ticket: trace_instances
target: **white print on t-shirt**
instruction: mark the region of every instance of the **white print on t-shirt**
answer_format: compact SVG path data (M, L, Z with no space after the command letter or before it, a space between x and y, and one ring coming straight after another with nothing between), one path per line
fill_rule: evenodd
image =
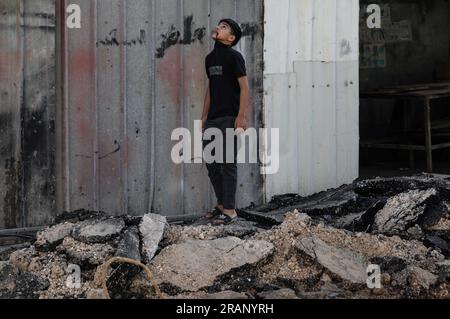
M221 66L213 66L209 68L209 72L210 76L219 76L223 75L223 67Z

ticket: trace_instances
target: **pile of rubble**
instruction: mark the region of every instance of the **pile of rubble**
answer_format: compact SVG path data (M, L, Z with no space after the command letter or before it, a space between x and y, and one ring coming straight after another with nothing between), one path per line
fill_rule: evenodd
M38 233L36 240L30 247L12 252L0 259L0 298L160 298L274 299L317 298L449 298L450 254L449 244L450 222L449 215L450 193L450 179L423 175L413 177L367 180L305 198L292 194L275 197L268 205L249 207L240 211L240 220L230 225L213 227L203 218L190 223L170 224L163 216L151 214L140 217L109 217L97 212L78 211L61 215L55 225ZM144 263L153 277L148 279L143 269L130 264L115 264L106 272L104 264L113 257L123 257ZM380 273L368 273L368 265L379 267ZM72 285L77 277L79 285Z

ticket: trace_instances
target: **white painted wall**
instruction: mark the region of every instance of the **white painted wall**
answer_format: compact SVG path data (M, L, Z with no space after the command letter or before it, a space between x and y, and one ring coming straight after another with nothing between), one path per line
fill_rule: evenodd
M280 128L280 169L278 173L266 176L265 189L266 200L270 200L273 195L288 193L298 193L305 196L353 182L358 177L359 169L359 69L358 65L359 43L359 0L265 0L264 81L264 104L265 128Z

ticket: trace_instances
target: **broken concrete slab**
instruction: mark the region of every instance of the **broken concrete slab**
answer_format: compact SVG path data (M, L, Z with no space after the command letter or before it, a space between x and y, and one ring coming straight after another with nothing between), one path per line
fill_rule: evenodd
M428 208L438 201L438 195L436 189L433 188L425 190L412 190L389 198L383 209L376 214L373 229L374 232L388 234L392 235L397 234L401 234L418 222L420 217L425 213Z
M223 225L212 227L210 224L206 225L205 224L184 226L172 225L166 228L164 235L163 245L166 246L183 242L183 241L199 239L202 240L211 240L226 237L237 237L243 239L263 230L262 228L259 228L255 222L245 221L237 221L229 225Z
M160 254L152 261L151 268L154 273L156 280L161 284L167 284L182 291L193 292L212 286L218 277L226 274L232 270L248 265L254 265L264 260L273 253L274 247L271 243L259 240L244 240L234 237L227 237L214 240L194 240L170 246L162 250Z
M146 214L143 218L139 228L140 235L142 239L142 255L144 262L148 264L152 260L156 253L158 249L160 241L162 240L167 223L166 217L160 215L152 214Z
M363 284L366 283L367 277L367 267L368 265L363 256L355 252L345 249L335 247L326 243L318 237L307 237L306 238L302 238L296 242L295 247L299 249L302 252L313 258L325 268L343 279L353 283Z
M450 260L447 259L447 260L440 262L435 265L437 265L439 280L443 282L449 282L450 280Z
M131 227L125 231L121 240L119 243L117 250L114 257L122 257L136 260L141 262L140 244L140 240L137 227Z
M123 220L119 218L108 218L110 219L98 220L87 220L80 223L73 229L72 235L75 239L84 243L90 244L97 243L104 243L120 235L125 226L125 224Z
M416 176L388 177L390 178L378 178L360 181L356 183L354 190L357 194L370 197L392 197L402 193L404 193L414 189L419 190L426 190L432 188L438 189L444 197L446 197L450 188L450 182L444 178L427 174L421 174Z
M75 224L67 222L67 223L58 224L52 227L45 229L37 234L36 241L33 245L39 250L49 250L54 248L62 242L64 238L69 236L73 230L75 226Z
M101 265L113 256L115 251L113 247L108 244L88 244L80 242L70 237L66 237L60 247L67 255L70 261L82 267L91 268L89 267Z
M345 185L339 188L316 194L307 197L303 197L293 194L286 194L289 196L275 196L270 203L260 206L247 208L239 211L239 215L248 220L255 221L263 224L272 225L278 225L282 223L284 219L284 215L295 210L301 211L311 216L321 215L340 216L351 212L356 204L357 194L352 191L353 185Z

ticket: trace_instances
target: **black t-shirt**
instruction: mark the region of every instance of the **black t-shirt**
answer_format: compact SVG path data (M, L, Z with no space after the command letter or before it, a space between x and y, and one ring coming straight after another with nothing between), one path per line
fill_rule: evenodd
M205 64L207 75L210 81L210 91L211 101L210 110L208 116L208 120L226 116L236 116L239 114L240 102L240 86L238 80L241 76L246 76L246 70L245 61L241 53L235 50L231 47L216 41L214 49L206 58Z

